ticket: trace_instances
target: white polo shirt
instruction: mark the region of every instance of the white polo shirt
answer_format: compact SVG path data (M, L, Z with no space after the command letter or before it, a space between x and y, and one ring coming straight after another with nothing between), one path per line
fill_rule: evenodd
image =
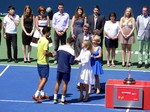
M6 28L5 31L6 33L15 34L17 33L17 27L13 21L12 21L8 16L7 14L4 18L4 24L6 24ZM14 20L18 20L19 22L19 16L15 14L14 16Z

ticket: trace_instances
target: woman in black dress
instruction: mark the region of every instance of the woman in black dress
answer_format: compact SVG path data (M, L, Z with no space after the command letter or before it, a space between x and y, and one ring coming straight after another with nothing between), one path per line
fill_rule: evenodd
M24 58L24 63L28 63L26 62L30 63L30 59L31 49L30 43L32 39L34 30L34 18L31 7L28 5L26 5L24 9L24 12L21 19L22 31L22 47ZM26 56L26 53L26 46L28 46L28 52Z

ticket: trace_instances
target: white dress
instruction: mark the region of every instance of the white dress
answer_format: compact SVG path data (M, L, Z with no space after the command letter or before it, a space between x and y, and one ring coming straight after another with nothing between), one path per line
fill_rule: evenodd
M90 61L91 56L91 52L88 50L82 49L79 56L76 58L76 60L81 61L79 68L79 73L78 77L79 75L78 80L79 82L85 84L95 84L95 79L92 69Z

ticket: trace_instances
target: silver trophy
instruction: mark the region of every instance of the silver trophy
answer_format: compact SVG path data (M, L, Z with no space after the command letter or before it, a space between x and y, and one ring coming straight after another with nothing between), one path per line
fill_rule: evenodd
M129 68L128 77L124 79L124 84L135 84L136 82L131 76L131 70Z

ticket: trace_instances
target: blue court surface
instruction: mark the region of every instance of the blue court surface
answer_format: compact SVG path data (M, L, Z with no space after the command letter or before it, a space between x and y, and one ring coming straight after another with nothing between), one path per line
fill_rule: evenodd
M100 78L101 83L102 93L97 95L93 92L90 96L90 101L85 103L78 103L77 100L79 97L79 91L76 87L77 82L78 70L77 68L72 68L71 75L71 80L69 83L67 95L66 99L70 101L72 103L67 105L53 104L53 93L54 87L56 80L56 67L50 67L50 74L49 79L45 87L45 93L49 94L51 98L52 99L43 101L43 103L39 104L32 100L32 96L35 92L37 88L39 76L38 75L36 66L26 66L4 65L0 65L0 112L119 112L150 112L150 110L146 110L126 109L114 109L106 108L105 105L105 85L108 79L124 79L127 77L128 71L124 70L107 70L109 69L104 70L104 75L101 75ZM143 80L150 81L150 71L133 71L131 70L132 77L133 77L137 80ZM59 95L59 99L61 96L61 90L60 88Z

